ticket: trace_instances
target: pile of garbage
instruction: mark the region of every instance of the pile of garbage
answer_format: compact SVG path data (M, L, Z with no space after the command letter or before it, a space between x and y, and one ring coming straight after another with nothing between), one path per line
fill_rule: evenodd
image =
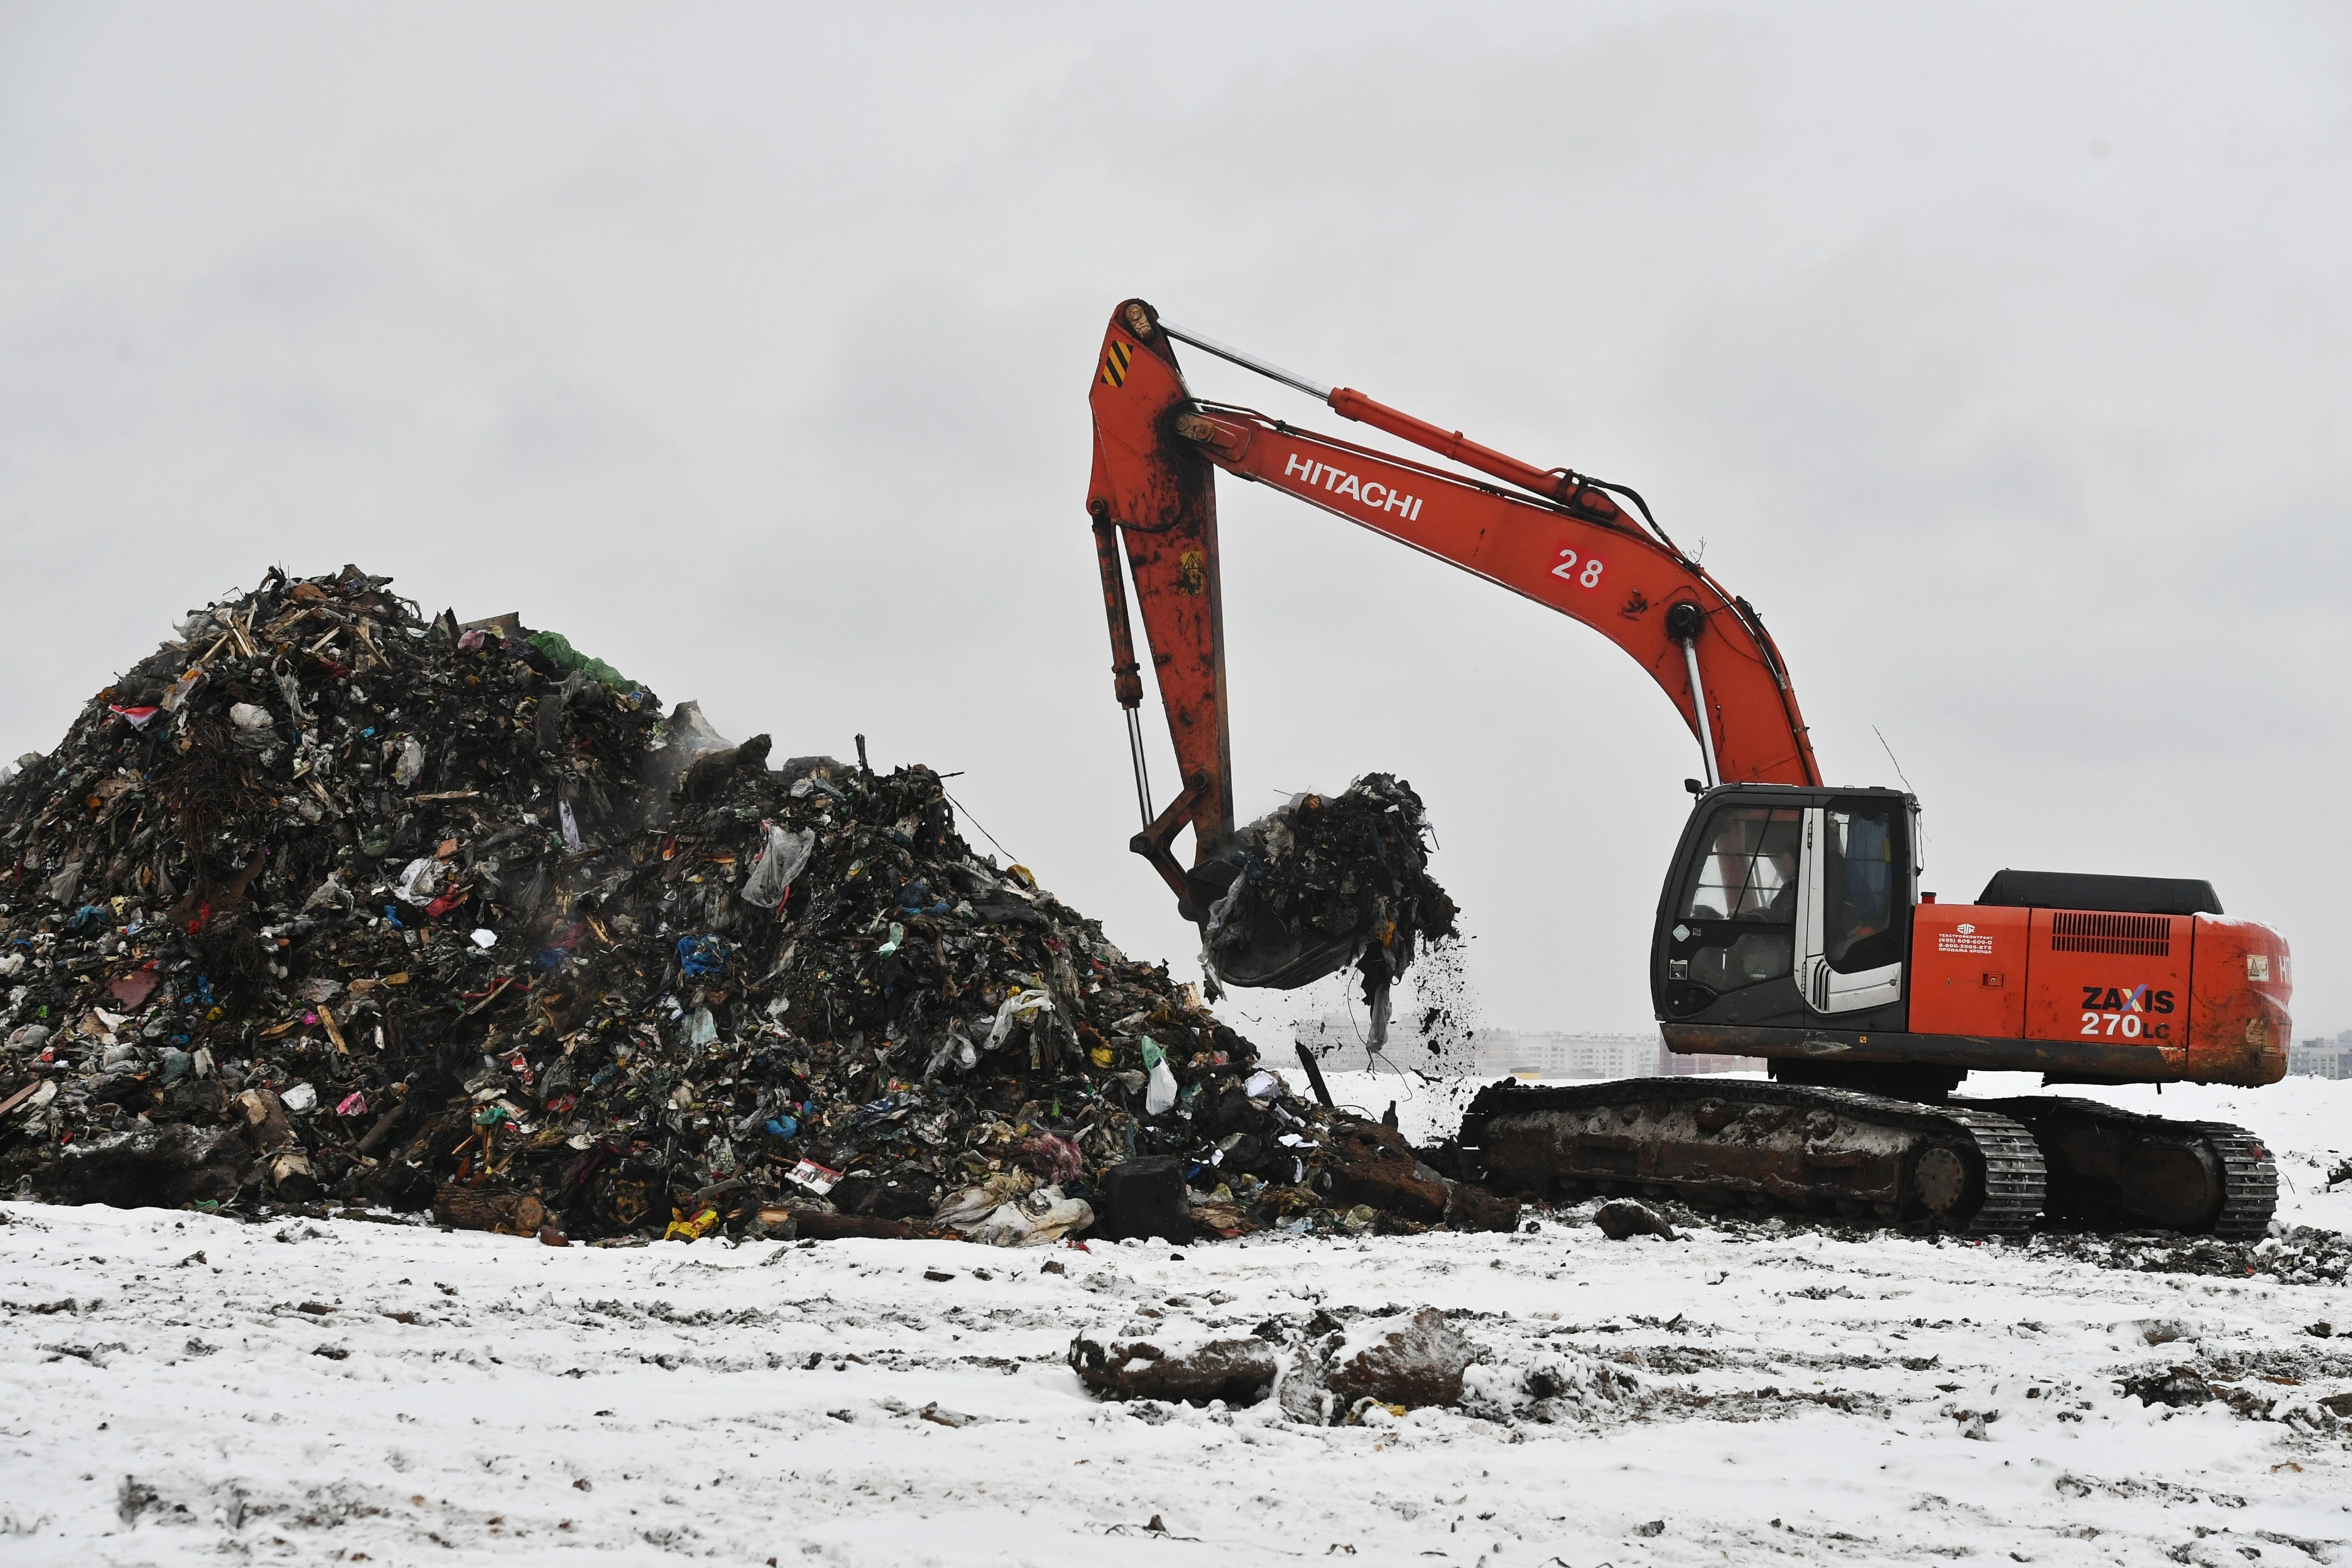
M444 1224L564 1238L960 1235L1007 1246L1080 1235L1188 1239L1267 1228L1507 1227L1517 1211L1425 1165L1392 1130L1303 1097L1163 967L1133 961L1022 868L973 853L936 773L809 755L776 762L768 736L728 743L689 702L665 713L651 691L513 616L462 626L350 566L310 580L271 572L255 591L192 614L169 641L90 700L61 745L0 781L0 1191L60 1202L434 1211Z

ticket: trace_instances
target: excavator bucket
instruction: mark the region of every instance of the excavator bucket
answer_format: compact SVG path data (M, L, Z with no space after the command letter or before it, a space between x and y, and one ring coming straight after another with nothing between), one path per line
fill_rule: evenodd
M1204 947L1220 984L1248 988L1294 989L1345 969L1363 947L1367 937L1350 922L1341 930L1318 930L1307 922L1286 921L1259 900L1227 897L1212 905L1203 926ZM1238 866L1228 892L1248 893L1246 876Z
M1377 1007L1390 982L1405 973L1421 942L1455 935L1455 905L1427 871L1426 822L1420 799L1408 784L1386 774L1370 774L1336 796L1305 794L1238 832L1214 864L1227 882L1203 920L1203 957L1222 982L1248 986L1296 987L1354 963L1364 975L1367 1001ZM1195 879L1206 879L1206 866L1194 869Z

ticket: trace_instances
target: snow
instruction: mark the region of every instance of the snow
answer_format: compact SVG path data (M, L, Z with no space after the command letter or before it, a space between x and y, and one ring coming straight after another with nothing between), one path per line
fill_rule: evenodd
M239 1557L302 1562L711 1561L750 1563L1259 1563L1304 1558L1469 1565L1794 1562L2352 1563L2352 1469L2343 1436L2276 1418L2352 1387L2352 1348L2304 1332L2315 1321L2352 1328L2352 1293L2341 1288L2109 1270L2012 1247L1794 1229L1610 1243L1569 1210L1532 1233L999 1251L952 1243L677 1244L610 1250L341 1219L248 1224L183 1212L68 1209L0 1203L0 1563L139 1564ZM1408 1310L1437 1306L1486 1354L1465 1406L1322 1430L1285 1424L1273 1402L1233 1411L1097 1404L1065 1364L1072 1336L1244 1334L1269 1317ZM2292 1177L2294 1218L2341 1226L2347 1194L2319 1192L2325 1152L2351 1142L2352 1085L2296 1081L2259 1091L2166 1091L2165 1112L2235 1119L2273 1141ZM2115 1379L2204 1356L2294 1369L2297 1382L2232 1384L2274 1417L2141 1405ZM1379 1111L1390 1096L1340 1074L1335 1089Z

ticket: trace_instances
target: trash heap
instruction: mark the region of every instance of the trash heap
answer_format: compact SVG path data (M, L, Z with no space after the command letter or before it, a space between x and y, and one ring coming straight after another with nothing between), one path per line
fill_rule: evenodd
M0 803L0 1191L64 1202L434 1211L444 1224L564 1238L959 1235L1006 1246L1073 1237L1233 1236L1261 1228L1507 1226L1517 1209L1439 1176L1391 1130L1301 1098L1163 967L1133 961L1022 868L971 852L936 773L807 756L774 761L768 736L729 744L688 702L665 714L650 691L513 616L464 626L390 593L389 580L352 568L301 581L273 571L253 593L194 612L160 648L92 699L54 752L20 759Z

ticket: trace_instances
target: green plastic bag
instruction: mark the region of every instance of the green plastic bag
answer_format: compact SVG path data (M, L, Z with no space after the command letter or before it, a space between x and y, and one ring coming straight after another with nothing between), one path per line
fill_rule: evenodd
M635 689L637 685L609 664L579 652L562 634L552 632L535 632L526 639L530 645L545 654L561 668L568 671L582 671L617 689Z

